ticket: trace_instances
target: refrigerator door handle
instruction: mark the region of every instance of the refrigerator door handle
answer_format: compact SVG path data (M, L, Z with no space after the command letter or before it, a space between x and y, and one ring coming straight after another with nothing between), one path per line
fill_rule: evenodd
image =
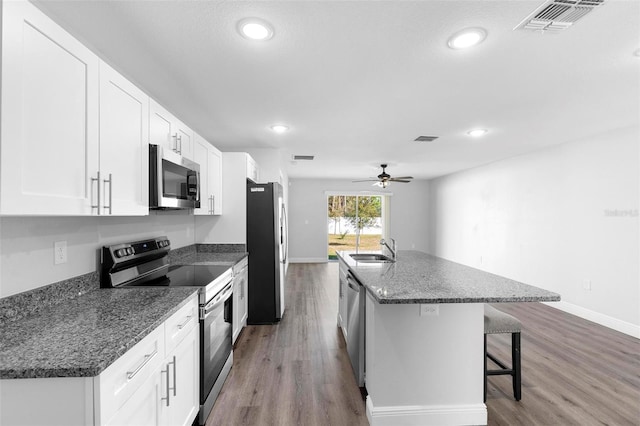
M283 202L282 209L282 220L283 224L281 226L281 241L284 250L282 263L286 265L288 254L288 235L286 234L287 230L287 221L286 208Z

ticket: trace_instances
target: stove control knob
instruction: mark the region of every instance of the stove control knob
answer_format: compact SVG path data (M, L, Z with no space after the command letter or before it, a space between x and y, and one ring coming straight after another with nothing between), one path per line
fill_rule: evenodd
M118 258L120 258L124 256L124 249L119 249L115 251L115 256Z
M129 255L133 255L134 253L134 252L133 248L129 247L126 250L126 254Z

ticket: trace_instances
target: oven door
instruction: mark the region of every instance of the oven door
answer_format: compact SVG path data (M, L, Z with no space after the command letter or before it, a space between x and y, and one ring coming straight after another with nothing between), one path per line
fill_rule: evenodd
M200 393L201 405L205 402L232 351L232 302L233 284L231 282L215 296L211 300L203 309L203 317L201 321L201 389Z
M149 179L149 198L150 208L200 208L199 165L173 152L164 150L159 145L150 145Z

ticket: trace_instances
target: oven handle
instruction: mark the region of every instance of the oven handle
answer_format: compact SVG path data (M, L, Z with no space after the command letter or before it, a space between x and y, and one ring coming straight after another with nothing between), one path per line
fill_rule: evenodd
M213 310L221 304L225 302L232 294L233 282L229 282L229 284L210 302L204 307L204 318Z

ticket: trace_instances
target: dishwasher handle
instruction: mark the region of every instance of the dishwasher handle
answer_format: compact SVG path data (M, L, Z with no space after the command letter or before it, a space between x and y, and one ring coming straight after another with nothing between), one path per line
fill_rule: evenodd
M347 277L347 281L349 288L359 293L360 291L361 284L350 274L348 274Z

